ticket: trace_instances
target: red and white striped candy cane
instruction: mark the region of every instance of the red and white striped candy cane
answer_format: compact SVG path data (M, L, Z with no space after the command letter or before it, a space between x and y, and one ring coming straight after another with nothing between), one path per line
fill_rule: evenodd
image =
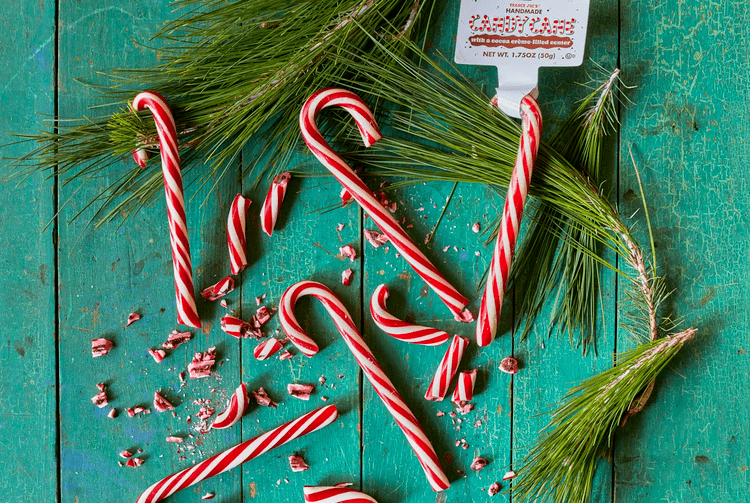
M138 111L149 109L153 115L158 133L167 206L175 283L178 323L200 329L201 323L196 307L188 233L186 222L184 196L178 149L176 126L170 110L164 98L155 92L147 91L137 94L132 103L133 108Z
M296 419L259 436L251 439L211 457L195 465L163 479L153 485L141 494L136 503L154 503L162 500L182 489L195 485L208 478L227 471L268 451L285 444L297 438L322 428L334 422L338 417L338 412L335 406L329 405L304 415Z
M273 337L263 342L254 348L254 356L257 360L262 361L266 360L277 352L283 347L282 343Z
M501 224L489 270L476 328L476 341L479 346L488 346L495 338L505 290L516 245L525 201L534 165L541 140L542 118L537 101L529 94L521 100L522 132L519 149L504 207Z
M239 422L246 410L249 402L246 385L245 383L241 383L232 396L230 400L229 407L215 418L211 426L212 429L221 429L228 428Z
M473 392L476 380L477 370L473 369L474 370L464 371L459 374L458 381L452 397L452 402L461 405L472 400L473 398Z
M303 486L304 500L307 503L378 503L375 499L366 494L351 488L347 487Z
M307 145L316 157L336 178L361 206L389 239L398 252L402 255L415 271L436 293L451 311L457 319L467 319L466 314L460 314L469 301L453 287L417 247L391 214L376 198L373 193L330 146L321 134L316 124L316 118L319 112L325 108L333 106L340 106L349 112L354 118L366 147L371 146L382 137L372 113L363 101L354 93L340 89L324 89L313 94L305 103L300 114L301 133Z
M231 206L228 218L227 227L227 235L231 269L232 274L238 274L244 270L247 265L246 244L246 215L252 201L243 197L241 194L237 194L234 199Z
M290 340L307 356L313 356L319 348L307 335L299 324L294 313L294 306L299 297L310 295L320 300L332 318L335 324L365 375L407 438L417 457L433 490L437 492L447 489L450 484L441 466L435 450L415 417L380 366L359 332L346 308L332 291L324 285L311 281L302 281L288 288L281 297L278 314L281 325Z
M428 327L411 324L404 321L400 320L388 312L386 306L386 301L389 296L389 289L385 284L381 284L375 290L371 298L370 307L371 316L378 327L387 334L399 340L411 343L429 346L437 346L442 344L447 341L450 337L447 332Z
M456 372L465 350L469 343L469 339L455 335L448 350L439 365L434 377L429 386L425 396L426 400L437 401L442 401L445 397L451 382Z
M274 176L272 183L261 210L260 217L261 225L263 230L269 237L271 236L279 214L280 207L283 202L291 174L287 172Z

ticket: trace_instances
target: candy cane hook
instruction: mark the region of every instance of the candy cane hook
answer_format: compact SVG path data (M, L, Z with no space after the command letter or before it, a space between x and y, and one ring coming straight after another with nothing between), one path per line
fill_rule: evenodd
M382 137L372 113L363 101L354 93L340 89L324 89L313 94L305 103L300 114L300 126L302 135L307 145L319 161L326 167L361 206L389 239L398 252L403 256L416 272L436 293L458 320L469 321L473 318L469 312L461 312L468 302L442 275L420 250L416 246L388 210L383 207L371 191L345 162L336 153L322 136L316 124L316 118L319 112L325 108L333 106L340 106L350 113L354 118L366 148L371 146Z
M498 235L486 283L476 327L476 341L479 346L488 346L495 338L505 290L516 245L526 197L541 138L542 118L537 101L530 93L522 99L520 107L522 116L522 132L519 149L516 159L508 192L505 202L501 224L501 229Z
M347 345L376 392L403 432L418 458L433 490L437 492L447 489L450 484L441 466L435 450L415 417L376 360L373 354L363 339L347 310L335 294L325 285L311 281L302 281L288 288L281 297L278 314L281 325L290 340L307 356L313 356L319 349L298 323L294 313L294 307L298 298L310 295L321 301L333 320Z
M153 114L158 135L167 205L170 237L173 260L178 322L191 327L200 328L201 323L196 306L190 252L186 222L184 197L175 123L169 107L163 97L155 92L147 91L139 93L131 104L136 111L147 109ZM137 150L133 154L139 165L146 156L145 151Z

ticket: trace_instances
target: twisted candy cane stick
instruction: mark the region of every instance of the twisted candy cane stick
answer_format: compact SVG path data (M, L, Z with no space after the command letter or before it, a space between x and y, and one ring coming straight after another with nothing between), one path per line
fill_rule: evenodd
M535 99L529 94L521 100L522 126L522 136L504 208L501 225L487 278L486 287L482 301L476 329L476 341L479 346L488 346L495 338L506 285L516 244L526 196L541 138L542 121L541 112Z
M455 335L448 350L440 363L433 379L425 395L425 399L435 401L442 401L445 397L451 382L456 372L465 350L469 343L469 339Z
M232 396L230 400L229 407L215 418L211 426L212 429L222 429L230 427L240 421L248 406L249 400L245 383L241 383Z
M262 361L267 359L277 352L283 347L282 343L273 337L261 343L254 348L254 356L257 360Z
M191 327L200 328L201 322L196 308L188 234L186 225L185 206L175 123L170 110L164 98L155 92L146 91L138 94L132 102L133 108L138 111L148 108L153 115L158 133L167 205L175 284L178 322Z
M312 95L305 103L300 114L301 133L307 145L320 162L329 170L362 207L389 239L398 252L403 256L416 272L436 293L452 312L457 319L466 320L471 319L471 314L461 312L468 302L440 273L416 246L394 218L378 201L372 192L343 160L339 157L322 136L316 124L316 117L322 109L333 106L341 106L354 117L365 145L370 147L382 137L371 112L363 101L354 93L340 89L324 89Z
M263 230L269 237L272 236L273 230L277 220L281 204L283 203L289 180L291 177L290 173L286 172L274 177L273 181L265 200L260 215L261 225Z
M310 486L304 486L303 489L305 503L378 503L375 499L368 495L359 491L346 487L328 487L322 486L318 487Z
M370 306L370 310L373 320L379 328L389 335L399 340L416 344L431 346L437 346L442 344L447 341L450 337L447 332L427 327L411 324L401 320L390 314L387 310L386 305L386 301L389 296L389 289L385 284L381 284L375 290L371 298Z
M302 281L288 288L281 297L279 309L279 320L283 329L291 341L307 356L313 356L317 351L317 346L307 335L298 323L294 313L294 306L299 297L310 295L321 301L333 320L355 358L377 393L402 430L414 450L432 488L436 492L447 489L450 484L443 470L433 447L416 419L378 363L353 322L350 315L342 303L328 287L314 281Z
M452 397L452 401L458 405L462 405L472 400L473 398L473 392L476 380L477 370L473 369L474 370L465 371L460 373L457 384Z
M187 468L156 483L142 493L136 503L154 503L162 500L180 490L196 484L208 478L229 470L270 450L285 444L297 438L322 428L334 422L338 417L338 412L335 406L329 405L304 415L290 422L211 457L191 467Z
M232 274L238 274L244 270L247 265L246 244L246 214L252 201L243 197L241 194L237 194L234 199L230 209L227 226L227 235L231 267Z

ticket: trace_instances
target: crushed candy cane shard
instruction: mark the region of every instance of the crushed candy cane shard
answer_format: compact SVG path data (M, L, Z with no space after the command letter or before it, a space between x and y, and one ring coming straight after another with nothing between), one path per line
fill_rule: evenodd
M128 460L125 464L126 466L134 468L137 467L141 466L145 461L144 459L140 458L134 458L135 457L128 459Z
M191 339L192 335L190 332L178 332L175 330L168 336L168 340L162 344L162 348L171 350L176 348L182 344L187 342Z
M140 495L136 503L154 503L164 500L176 492L199 483L208 478L232 469L241 464L304 435L314 432L331 424L338 418L338 412L335 406L330 405L313 411L276 428L215 455L155 483Z
M501 488L500 484L497 482L493 482L495 483L491 484L487 491L488 496L492 497L499 493L499 492Z
M215 363L215 347L212 347L202 353L195 353L192 361L188 366L188 370L190 379L202 378L210 376L211 369Z
M484 458L478 456L474 458L470 467L473 471L477 472L483 470L481 469L485 468L488 463Z
M148 353L152 356L156 363L160 363L165 357L166 356L166 352L162 349L158 349L154 350L152 349L147 349Z
M300 472L305 471L309 469L309 467L303 458L296 454L288 457L290 465L291 470L294 472Z
M227 276L215 284L208 287L201 291L200 293L203 298L208 301L215 301L225 296L234 290L235 284L234 280L231 276Z
M185 440L181 437L175 436L167 436L165 440L170 443L181 443Z
M351 262L354 262L357 256L357 254L353 247L349 245L346 245L339 248L339 253L343 259L349 258Z
M254 337L258 338L262 337L262 333L260 332L259 327L255 327L250 323L233 316L226 316L221 319L221 329L227 334L236 338L245 338Z
M464 371L459 374L458 381L452 397L452 401L461 407L473 399L473 392L476 380L477 370L473 369L474 370Z
M302 384L288 384L287 389L288 393L293 397L303 400L309 400L310 396L314 389L314 385Z
M132 457L133 455L134 454L127 450L123 450L119 452L119 456L123 458L128 459Z
M276 408L277 404L270 399L267 394L265 390L261 387L256 391L252 391L251 393L256 401L258 405L272 408Z
M215 496L215 494L211 492L209 493L204 494L201 499L204 500L209 500L214 498Z
M98 338L92 340L92 356L94 358L106 355L111 350L113 346L113 342L104 338Z
M249 399L245 382L241 384L235 391L230 399L230 403L227 409L215 418L211 426L212 429L221 429L228 428L239 422L246 410L249 403Z
M100 390L96 395L91 398L92 403L98 407L98 408L102 408L108 405L108 398L105 390Z
M518 362L515 358L511 357L506 357L500 362L499 369L504 372L510 374L516 374L518 371Z
M378 503L375 499L364 493L351 488L347 486L352 484L338 484L335 486L304 486L303 490L305 503Z
M230 259L231 273L236 275L243 271L248 264L246 250L246 215L252 201L243 197L241 194L237 194L232 203L228 217L227 228L227 237Z
M272 315L272 313L266 305L261 307L256 310L255 320L257 323L258 327L261 326L269 321Z
M159 412L162 412L174 410L174 406L156 390L154 393L153 405L155 410Z
M433 401L442 401L445 397L465 351L469 343L469 339L455 335L446 353L438 366L434 377L425 395L425 399Z
M347 269L342 272L342 284L345 286L350 286L352 282L352 278L354 271L351 269Z
M503 477L503 481L506 481L514 478L516 475L514 471L507 471Z
M134 323L135 322L141 319L141 315L137 313L134 312L129 314L126 324L126 327L128 327Z
M113 408L114 409L111 409L107 416L109 418L113 418L117 417L117 410Z
M412 324L401 320L390 314L387 310L386 302L390 294L388 287L384 284L380 284L374 291L370 301L370 312L374 322L380 329L392 337L405 342L416 344L431 346L441 345L449 339L450 335L444 331L428 327Z
M390 240L385 234L375 231L364 229L363 234L367 241L375 248L379 248Z
M275 338L273 337L265 341L264 341L254 348L254 356L258 361L263 361L270 357L280 350L284 346Z
M127 408L126 411L129 417L132 418L140 414L150 414L150 410L142 406L136 406L131 408Z
M288 171L274 177L261 210L260 215L261 226L264 232L271 237L278 218L281 206L285 197L291 175Z
M472 225L472 230L475 234L476 233L480 232L481 229L480 224L481 223L477 222Z
M282 361L292 358L294 356L287 350L286 350L279 354L279 360Z

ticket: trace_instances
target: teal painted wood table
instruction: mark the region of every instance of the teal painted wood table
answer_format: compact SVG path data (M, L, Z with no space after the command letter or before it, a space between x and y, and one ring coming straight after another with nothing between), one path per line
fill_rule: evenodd
M371 248L361 236L372 225L355 205L324 213L315 211L338 202L339 186L330 179L293 180L278 230L271 239L261 233L257 219L264 190L251 191L239 164L210 191L189 186L188 219L198 289L229 274L224 224L232 197L240 191L253 200L248 227L250 266L229 298L229 307L247 318L256 312L256 297L265 295L264 305L275 306L286 287L301 279L313 279L329 285L341 298L394 383L424 425L446 468L453 487L438 496L429 489L407 444L319 305L300 301L299 317L323 349L317 357L259 362L253 358L253 341L228 338L218 326L225 309L214 303L198 302L205 326L158 365L145 351L162 343L176 324L165 204L159 200L127 221L93 230L74 215L109 182L95 179L84 185L34 176L19 186L7 181L0 187L0 314L3 348L0 352L0 488L4 501L129 502L158 479L325 403L336 403L343 415L336 424L172 497L175 502L197 501L211 491L218 501L302 502L302 485L351 482L384 503L488 501L487 488L520 460L547 421L546 413L569 386L612 365L614 353L632 347L632 339L618 324L625 288L612 273L603 277L598 354L583 357L564 339L548 339L545 316L526 341L517 337L506 314L497 341L484 351L472 345L461 368L479 368L475 411L451 419L449 403L427 403L422 397L444 348L407 346L379 332L364 309L378 283L390 284L395 313L470 337L474 327L454 322L434 295L391 248ZM618 431L614 449L601 457L593 502L750 502L750 355L750 243L748 173L750 159L750 13L746 2L593 0L588 41L589 58L606 68L621 67L630 100L621 107L621 127L606 153L617 203L625 219L638 210L638 184L627 150L633 150L651 212L659 267L675 291L669 309L700 332L660 377L648 407ZM165 1L8 0L0 24L3 57L0 61L0 132L35 133L44 117L83 117L102 100L74 79L113 68L152 65L160 56L140 44L175 15ZM470 227L477 222L487 227L500 210L503 200L487 187L459 184L426 254L478 306L477 286L492 254ZM279 408L252 407L239 426L202 435L194 431L203 398L219 409L239 382L266 389ZM405 217L419 244L436 223L453 186L433 182L396 191L397 217ZM548 134L582 96L585 68L542 70L540 90ZM195 352L217 346L217 373L182 386L179 377ZM430 41L451 54L458 2L451 0L439 14ZM150 403L157 389L176 404L176 411L128 418L125 408ZM106 382L116 419L90 403L98 382ZM317 384L310 402L296 400L285 393L288 382ZM91 359L91 338L113 339L115 348L105 357ZM496 370L500 359L512 353L523 363L513 378ZM122 449L142 450L143 467L118 467ZM311 470L293 474L286 457L302 452ZM489 92L496 77L486 69L468 71ZM354 264L341 258L337 249L349 243L359 252ZM468 468L475 454L485 457L490 464L478 474ZM339 274L350 266L355 272L352 286L342 287ZM143 319L125 328L129 312L139 312ZM645 240L645 227L638 214L631 220ZM27 147L5 147L4 156L19 155ZM183 444L166 443L169 434L187 437ZM301 155L294 161L305 170L312 158ZM279 328L276 316L265 328ZM510 501L503 493L490 501Z

